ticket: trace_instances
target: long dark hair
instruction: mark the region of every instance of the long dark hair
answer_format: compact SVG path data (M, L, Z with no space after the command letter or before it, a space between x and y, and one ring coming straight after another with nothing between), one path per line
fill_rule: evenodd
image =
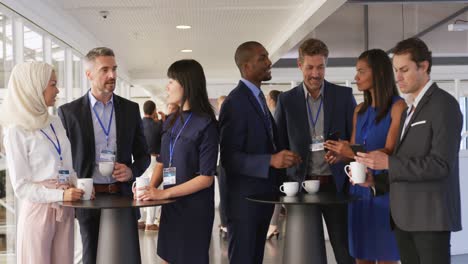
M213 120L215 120L215 114L212 106L209 101L207 93L205 75L202 66L196 61L192 59L185 59L174 62L168 69L167 76L172 79L177 80L183 88L184 91L182 99L182 104L175 116L170 124L171 127L180 115L182 117L183 106L187 100L188 101L192 112L201 115L207 116Z
M391 61L386 52L380 49L372 49L364 52L359 56L358 60L366 61L372 72L372 85L374 90L375 100L376 100L375 105L378 110L378 113L376 119L376 123L380 122L386 115L390 109L392 104L393 96L398 95L398 91L396 85ZM364 102L357 114L363 114L372 103L372 97L370 91L364 91Z

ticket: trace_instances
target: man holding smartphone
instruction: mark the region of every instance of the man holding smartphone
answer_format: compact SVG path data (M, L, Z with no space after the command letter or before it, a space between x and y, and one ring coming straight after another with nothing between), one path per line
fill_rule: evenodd
M317 39L307 39L299 48L298 66L303 75L303 83L287 92L282 93L279 98L275 114L275 119L277 124L279 140L282 146L300 155L303 161L301 164L287 169L287 175L290 180L301 182L305 180L320 180L320 192L330 192L343 193L347 192L347 177L344 172L344 163L338 163L330 166L325 160L324 142L332 137L336 140L347 140L351 139L353 114L356 103L351 88L340 86L327 82L324 78L328 55L328 48L323 42ZM348 250L347 217L347 204L340 205L326 205L320 206L320 212L325 220L337 264L355 263ZM315 225L322 225L322 221L318 220Z
M358 152L355 160L374 170L387 170L387 173L375 178L369 173L366 182L359 185L372 188L374 195L390 194L390 215L389 220L394 231L400 254L402 264L441 264L450 263L451 259L450 245L451 233L462 230L461 220L459 170L459 152L463 119L457 100L446 91L442 89L431 79L432 53L424 42L418 38L409 38L398 43L393 50L394 55L392 61L398 87L402 93L406 95L408 107L401 117L399 138L391 156L379 150L368 153Z

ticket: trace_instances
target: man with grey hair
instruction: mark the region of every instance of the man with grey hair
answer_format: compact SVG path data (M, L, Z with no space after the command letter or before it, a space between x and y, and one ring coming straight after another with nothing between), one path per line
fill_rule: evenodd
M131 183L144 172L149 165L150 161L141 121L138 104L130 101L114 94L117 75L117 66L114 53L111 49L104 47L91 49L86 56L86 75L92 87L84 96L62 106L58 109L58 113L67 132L71 145L73 161L73 166L79 178L93 178L95 193L112 193L132 197ZM100 218L100 210L76 209L76 216L79 222L83 245L83 263L87 264L96 263ZM103 163L114 163L113 170L108 171L103 170ZM132 211L133 223L137 223L136 211Z

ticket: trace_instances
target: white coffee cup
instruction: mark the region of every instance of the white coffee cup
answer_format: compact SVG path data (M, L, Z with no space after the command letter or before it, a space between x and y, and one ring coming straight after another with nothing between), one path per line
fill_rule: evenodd
M144 193L146 191L144 190L137 190L140 188L146 187L149 185L150 181L150 179L146 177L137 177L135 181L132 185L132 189L135 188L136 195L137 197Z
M286 196L292 196L296 195L299 189L299 183L297 182L284 182L283 185L282 185L279 187L280 191L286 194Z
M102 176L109 177L111 176L114 170L114 162L110 161L103 161L99 162L99 170L102 175Z
M318 180L309 180L302 182L302 186L307 192L308 193L312 194L318 192L320 185L320 181Z
M82 179L77 179L77 187L78 189L82 189L84 192L83 196L82 196L81 200L90 200L93 188L93 179L91 178L84 178Z
M344 169L345 173L350 177L351 177L353 182L356 183L364 183L366 179L366 167L365 165L358 162L351 162L350 164L345 166ZM352 175L349 174L348 169L349 168L350 170Z

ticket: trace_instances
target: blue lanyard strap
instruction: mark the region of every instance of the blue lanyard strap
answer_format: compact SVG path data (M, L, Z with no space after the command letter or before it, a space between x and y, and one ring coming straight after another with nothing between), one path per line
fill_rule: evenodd
M114 106L112 102L112 108L110 117L109 122L107 127L107 131L103 124L99 116L94 107L92 107L93 109L93 111L106 137L106 141L107 145L109 143L108 140L110 133L112 121L113 120ZM105 104L104 107L104 112L105 110Z
M41 128L40 130L53 145L59 155L61 162L63 159L61 153L61 146L57 136L54 128L52 124L50 124L50 126L55 136L55 137L57 144L51 139L47 133L45 133Z
M188 123L191 118L193 113L190 113L190 114L187 118L182 127L179 131L173 143L173 139L174 127L175 125L172 127L170 139L169 152L170 157L169 166L170 168L172 165L172 163L174 151L175 146L183 130Z
M306 103L309 114L310 119L314 130L319 117L319 113L320 113L322 106L323 100L322 97L320 103L316 116L314 120L313 118L309 103L309 97L310 99L309 93L307 96Z

